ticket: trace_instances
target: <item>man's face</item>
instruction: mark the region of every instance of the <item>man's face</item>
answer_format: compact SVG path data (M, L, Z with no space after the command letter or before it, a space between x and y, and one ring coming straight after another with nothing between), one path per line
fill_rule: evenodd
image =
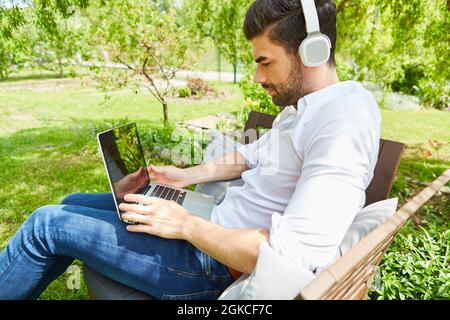
M267 35L265 34L252 39L253 54L257 67L254 81L261 84L272 98L275 105L283 107L292 105L296 106L299 99L305 95L306 91L306 85L302 70L302 66L299 57L288 54L283 47L271 41Z

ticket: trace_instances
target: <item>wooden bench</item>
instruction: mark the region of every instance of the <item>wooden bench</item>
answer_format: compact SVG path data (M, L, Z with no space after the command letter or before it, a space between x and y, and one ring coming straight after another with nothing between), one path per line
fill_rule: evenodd
M371 232L342 257L325 270L305 288L298 294L297 299L308 300L359 300L367 298L367 294L382 258L394 238L402 227L415 212L450 180L450 169L447 169L442 175L399 209L391 218ZM404 148L404 144L387 140L381 140L378 159L373 178L366 192L366 206L370 204L387 198L391 190L393 183ZM259 137L259 127L271 128L275 117L265 114L252 111L246 124L245 131L254 129ZM251 139L246 142L244 138L243 143L251 143Z

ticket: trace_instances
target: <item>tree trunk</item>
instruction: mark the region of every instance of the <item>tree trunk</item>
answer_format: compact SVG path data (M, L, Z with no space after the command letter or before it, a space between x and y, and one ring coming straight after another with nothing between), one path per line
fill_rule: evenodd
M168 122L168 106L167 102L163 102L162 105L163 103L163 107L164 121L165 126Z
M63 78L64 74L63 66L62 61L59 57L58 59L58 63L59 73L59 78Z

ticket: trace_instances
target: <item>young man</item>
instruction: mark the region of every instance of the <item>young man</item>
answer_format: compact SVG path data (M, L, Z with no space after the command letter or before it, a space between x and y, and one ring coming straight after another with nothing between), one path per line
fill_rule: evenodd
M75 257L112 279L162 299L184 298L215 299L236 278L232 270L249 274L255 267L260 241L267 241L279 254L287 256L304 268L313 271L328 264L334 257L343 238L355 215L365 204L365 191L372 177L377 157L380 134L380 114L376 103L370 93L356 82L339 82L334 64L334 50L336 38L336 8L331 0L316 0L321 32L329 37L332 47L329 62L317 67L306 67L298 54L300 44L307 36L304 16L300 1L257 0L248 11L244 25L245 34L253 46L253 53L257 66L255 81L264 87L280 107L286 106L278 116L271 131L252 144L245 146L217 161L187 169L171 167L150 167L151 176L157 181L179 187L205 182L234 179L242 176L244 186L230 188L221 204L215 208L210 221L194 216L176 203L138 195L127 195L125 201L140 202L146 206L122 204L121 209L128 212L123 218L142 224L127 226L117 219L112 196L108 194L75 194L64 199L61 206L46 206L35 211L17 232L0 256L0 299L37 298L50 282L63 273Z

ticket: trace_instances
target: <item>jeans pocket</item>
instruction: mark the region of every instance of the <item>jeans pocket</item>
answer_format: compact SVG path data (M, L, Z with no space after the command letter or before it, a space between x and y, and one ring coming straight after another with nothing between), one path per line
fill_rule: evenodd
M205 291L193 293L185 294L163 294L161 298L161 300L217 300L221 293L221 291L219 290L213 290L211 291Z

